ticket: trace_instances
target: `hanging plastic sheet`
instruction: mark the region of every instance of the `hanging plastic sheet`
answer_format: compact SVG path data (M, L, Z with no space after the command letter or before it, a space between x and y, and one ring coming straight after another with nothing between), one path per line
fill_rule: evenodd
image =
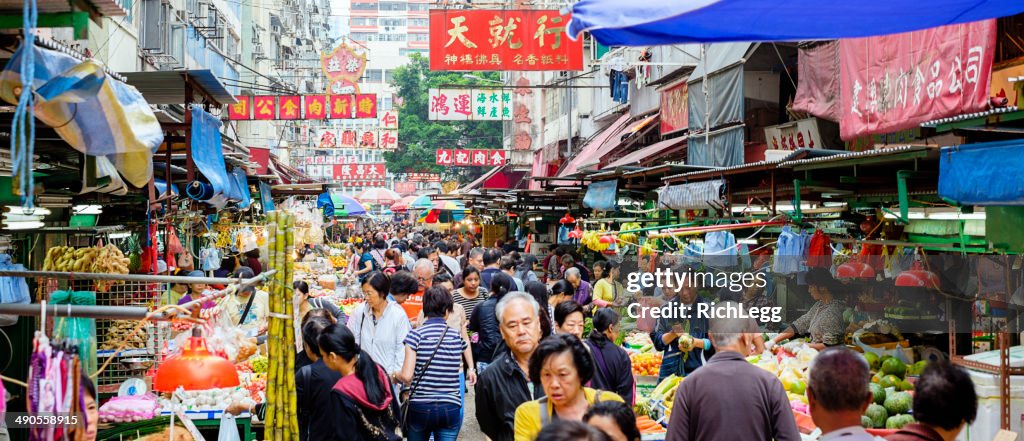
M335 206L332 198L330 193L326 192L319 195L317 201L317 208L322 210L324 216L329 217L334 217L335 213Z
M167 184L164 180L160 179L154 179L154 185L158 195L164 195L167 191ZM179 194L178 188L175 184L171 184L171 194L175 196Z
M594 210L601 211L615 211L617 204L617 180L610 180L591 183L588 187L583 200L583 205Z
M35 114L40 121L54 128L58 135L74 149L87 155L107 157L129 184L138 187L144 187L152 176L152 155L163 142L163 133L154 113L140 93L133 87L109 77L99 62L92 60L80 61L62 53L34 46L28 47L22 46L14 54L0 75L0 99L12 104L17 103L17 92L22 86L19 71L24 50L35 50L35 73L33 85L37 95Z
M717 167L730 167L744 164L744 131L743 126L737 126L715 133L711 133L707 138L703 135L696 135L688 138L688 153L687 164Z
M966 23L991 18L1010 16L1024 12L1024 3L1019 0L932 0L923 3L919 0L861 0L856 2L808 0L767 1L759 0L648 0L641 2L623 2L619 0L583 0L572 4L572 16L567 28L567 34L574 38L586 30L604 46L644 46L689 43L735 41L788 41L823 40L893 34L956 23Z
M269 184L261 181L259 184L259 188L262 206L265 213L269 213L275 210L275 206L272 197L271 192L271 188Z
M662 189L659 194L659 207L665 207L675 210L700 210L718 208L714 203L722 199L722 191L725 184L725 180L713 180L669 186Z
M938 193L942 198L954 201L961 205L1024 205L1024 176L1020 172L1024 167L1024 156L1020 153L1024 144L1022 140L1005 141L965 145L942 148L940 156Z
M236 167L232 170L233 186L235 195L238 201L238 208L245 209L249 207L251 200L251 196L245 172L240 167Z
M91 166L83 167L83 187L79 194L83 194L93 192L123 196L127 194L127 187L121 177L115 166L107 157L101 156L86 156L87 162L92 162ZM96 185L89 186L90 181Z
M214 196L203 200L219 208L223 208L229 198L238 200L242 197L234 190L232 179L228 174L222 150L220 129L221 123L218 119L198 106L191 108L192 118L191 152L195 165L212 187Z

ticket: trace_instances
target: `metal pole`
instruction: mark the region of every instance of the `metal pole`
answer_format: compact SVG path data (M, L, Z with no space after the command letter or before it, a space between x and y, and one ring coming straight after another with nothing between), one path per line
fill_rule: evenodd
M107 280L141 282L173 283L190 284L194 283L211 284L240 284L245 286L264 281L266 277L273 275L278 270L268 270L255 277L248 279L199 277L120 274L81 273L46 271L0 271L0 277L48 278L74 280Z
M567 157L572 157L573 151L573 146L572 119L573 105L572 101L573 97L573 90L571 87L567 89L568 95L568 114L567 112L568 122L567 144L568 152Z

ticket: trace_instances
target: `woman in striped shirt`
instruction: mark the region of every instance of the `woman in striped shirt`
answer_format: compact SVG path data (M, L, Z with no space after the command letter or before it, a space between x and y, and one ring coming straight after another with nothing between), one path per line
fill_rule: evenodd
M454 292L454 302L460 304L465 312L467 323L478 305L487 299L487 289L481 286L480 271L475 267L469 266L461 272L463 280L463 286Z
M460 375L463 367L462 356L468 345L458 330L452 329L446 324L446 318L453 310L453 298L444 287L434 287L426 291L423 300L423 311L426 319L421 326L410 332L405 340L405 361L401 371L396 378L406 384L411 384L411 394L408 398L409 404L408 424L409 433L404 434L411 441L427 441L433 436L434 441L456 441L462 424ZM471 369L467 373L467 382L470 386L476 382L476 372Z

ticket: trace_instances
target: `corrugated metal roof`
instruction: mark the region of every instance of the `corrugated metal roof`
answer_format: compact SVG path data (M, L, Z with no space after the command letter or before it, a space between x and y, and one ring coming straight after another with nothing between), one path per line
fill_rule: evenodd
M924 122L919 125L922 127L935 127L939 125L979 118L995 115L1015 112L1020 109L1016 106L1009 106L1001 108L996 108L980 112L963 114L955 116L937 119Z
M127 11L118 0L87 0L86 3L91 6L102 16L112 17L129 15ZM37 0L37 5L39 13L50 13L69 12L77 9L70 6L69 0ZM22 11L25 0L0 0L0 10L8 11L13 10Z
M899 146L895 147L873 150L869 150L858 152L842 152L835 155L792 160L784 160L778 167L785 168L810 164L843 161L853 159L859 159L871 157L877 157L910 152L926 150L930 148L923 146Z
M842 154L842 151L819 149L808 149L799 149L780 159L769 161L768 160L722 168L715 168L711 170L696 171L664 177L662 181L676 181L709 174L724 175L739 173L764 168L772 168L788 161L798 158L802 158L813 155L818 156L829 157Z
M208 95L222 105L232 104L238 102L235 98L218 79L211 70L181 70L179 71L156 71L123 73L128 83L137 88L149 104L185 104L185 81L186 77L192 80ZM201 94L195 92L194 99L198 102L201 98Z

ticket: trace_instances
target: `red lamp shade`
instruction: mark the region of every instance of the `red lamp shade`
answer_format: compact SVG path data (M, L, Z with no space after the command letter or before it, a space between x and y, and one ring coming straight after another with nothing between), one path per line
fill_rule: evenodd
M895 278L895 286L900 287L909 287L920 288L937 289L940 283L939 277L935 273L923 269L920 261L915 261L912 268L901 273Z
M600 242L603 243L608 244L612 244L616 243L616 239L613 236L609 235L604 235L600 238Z
M570 213L567 213L559 220L560 224L568 224L575 223L576 221L571 215Z
M212 354L207 348L205 339L201 337L190 337L180 354L172 356L162 362L158 369L153 382L153 387L155 391L172 392L180 386L187 390L201 390L217 388L234 387L240 385L239 377L234 365L226 359Z
M869 265L858 260L851 260L837 267L836 272L836 278L845 279L870 279L875 278L876 274L875 270Z

